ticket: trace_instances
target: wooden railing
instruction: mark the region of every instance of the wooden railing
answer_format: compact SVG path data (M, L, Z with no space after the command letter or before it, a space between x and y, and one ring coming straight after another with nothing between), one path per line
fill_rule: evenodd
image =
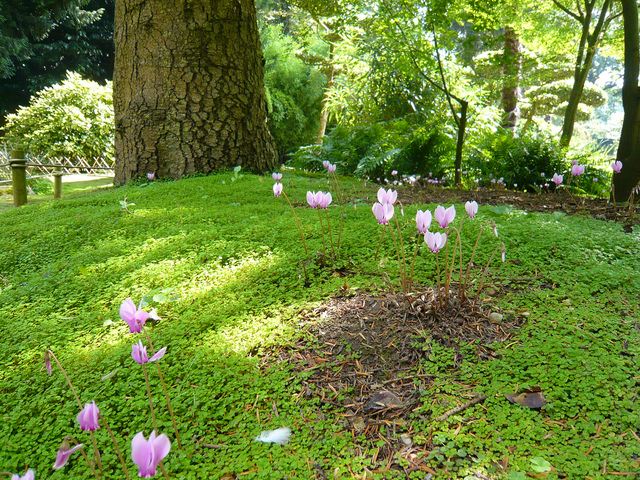
M89 174L103 173L114 170L113 162L103 158L86 159L79 157L74 158L64 157L47 157L42 159L25 155L24 151L14 150L7 156L0 151L0 184L12 184L14 206L18 207L27 203L27 179L48 177L53 176L54 182L54 199L60 198L62 194L62 176L76 173ZM29 176L26 175L29 168ZM2 180L3 177L8 179Z

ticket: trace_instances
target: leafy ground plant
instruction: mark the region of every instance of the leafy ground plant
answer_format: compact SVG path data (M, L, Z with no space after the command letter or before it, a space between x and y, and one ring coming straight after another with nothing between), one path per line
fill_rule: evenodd
M461 234L464 258L468 258L483 222L494 221L508 252L507 261L488 270L479 300L484 308L480 328L496 333L490 343L452 335L456 317L434 321L430 316L406 315L408 306L392 297L384 277L401 278L395 247L385 242L375 260L379 231L371 211L378 190L341 178L350 206L345 213L340 253L330 265L311 261L306 280L299 270L299 261L307 255L299 236L301 231L310 256L322 251L322 236L316 213L304 206L305 192L331 190L326 176L289 173L291 185L285 184L300 230L291 209L274 207L272 179L246 174L231 181L233 173L67 195L62 200L41 202L1 212L3 243L0 276L0 471L26 476L31 468L38 478L93 478L91 471L74 455L62 470L52 469L62 440L73 427L80 410L60 375L48 376L42 354L50 349L61 359L81 399L95 400L117 438L133 439L141 431L147 446L153 426L145 381L133 356L129 326L119 318L120 305L128 298L146 298L147 310L157 308L159 320L145 323L154 344L168 346L162 369L184 450L174 447L162 462L170 478L424 478L429 474L443 478L519 478L537 475L554 478L634 478L640 453L637 400L640 344L638 336L638 233L625 234L617 223L561 213L534 213L479 204L478 222L467 222ZM406 214L397 220L410 241L418 209L435 209L434 204L413 204L409 189L398 193ZM421 287L432 286L437 271L429 252L418 255L414 270ZM508 401L504 395L537 389L544 395L547 404L537 411ZM105 478L123 478L117 452L104 448L101 458ZM169 412L159 376L149 375L154 408ZM292 429L288 444L255 442L265 431ZM170 414L156 417L157 429L178 447ZM486 265L496 245L479 243L474 264ZM371 356L361 337L389 339ZM126 466L135 473L131 443L121 444ZM331 303L342 299L354 302L338 316L331 313ZM341 205L326 208L333 226L339 224ZM97 446L110 444L107 430L94 430ZM135 217L119 208L124 196L135 205ZM353 318L345 332L332 328L338 318ZM383 390L396 396L405 408L400 413L392 396L372 397ZM472 266L469 282L477 286L482 271ZM364 310L360 298L385 309ZM369 357L384 360L384 369L367 362Z

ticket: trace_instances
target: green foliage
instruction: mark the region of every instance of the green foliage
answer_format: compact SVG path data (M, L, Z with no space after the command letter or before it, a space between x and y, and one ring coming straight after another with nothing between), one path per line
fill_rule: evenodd
M327 160L338 166L340 173L353 174L361 178L391 178L391 172L395 170L401 174L410 175L417 174L426 177L431 173L434 178L443 178L450 169L453 162L455 143L451 138L435 126L427 127L415 124L415 116L411 122L403 119L360 126L337 126L325 138L322 146L302 147L293 157L291 165L305 170L316 171L321 169L323 160Z
M97 157L102 156L113 157L114 123L111 84L102 86L92 81L83 80L77 73L70 72L62 83L46 88L34 96L28 107L21 107L18 112L7 117L6 134L5 139L10 143L20 146L33 155Z
M566 171L566 162L559 147L555 141L541 134L529 135L517 137L507 131L500 129L496 133L488 135L484 138L484 143L478 143L469 158L469 166L474 175L478 178L481 185L487 186L491 184L490 175L497 179L502 177L508 188L522 189L530 191L534 191L552 177L554 173L560 174Z
M295 54L301 48L294 38L282 34L282 26L272 25L262 29L261 33L265 62L265 83L269 114L269 128L274 138L280 158L284 161L289 153L295 151L298 147L312 142L317 135L320 115L321 103L326 82L326 76L307 64Z
M307 321L319 303L339 294L345 279L312 263L308 285L298 276L299 261L305 257L293 217L285 201L273 197L269 179L229 172L210 176L92 191L0 212L4 242L0 263L0 433L5 442L0 454L1 469L15 472L34 467L38 478L91 478L79 456L61 471L50 470L62 437L69 433L90 444L75 422L76 406L57 368L48 378L41 358L44 350L51 347L67 369L83 401L95 400L118 437L131 471L129 440L139 431L151 431L143 375L131 358L131 345L138 340L118 317L119 304L128 297L145 300L158 309L161 321L149 329L153 344L169 347L162 363L186 452L178 452L163 397L157 398L159 428L173 439L173 450L164 462L171 478L221 478L226 473L253 479L309 478L309 464L318 463L335 478L351 478L373 470L373 452L358 451L341 408L323 408L301 393L298 373L272 353L299 341L302 321ZM480 207L477 220L465 220L461 240L467 260L482 222L493 219L507 247L507 263L492 266L487 279L499 294L482 303L522 320L522 330L509 333L509 341L482 347L496 352L494 361L480 362L473 360L474 343L446 348L434 338L426 339L415 379L421 390L410 426L414 444L425 448L429 466L444 478L484 477L522 479L553 466L547 478L597 478L606 458L608 471L635 472L640 445L631 432L636 430L640 339L634 325L640 286L638 233L624 234L619 225L582 217ZM346 212L341 253L347 260L334 266L350 270L349 288L376 293L381 271L370 240L381 233L367 206L374 202L375 192L344 178L344 190L358 192L358 208ZM539 386L550 404L539 412L508 403L503 394L533 386ZM286 172L284 181L291 197L326 187L326 179ZM314 210L296 206L312 255L323 248ZM291 444L281 447L251 441L260 431L283 426L294 429ZM96 431L108 478L123 478L104 428ZM440 422L429 420L468 400L470 389L490 395L486 401ZM415 278L433 281L432 258L418 257ZM479 242L476 264L489 260L491 242ZM119 210L123 196L136 203L135 216ZM381 260L395 256L388 237L381 249ZM407 220L423 205L405 205ZM150 368L152 391L159 391L158 378ZM342 213L328 208L333 223ZM500 466L508 454L508 472Z

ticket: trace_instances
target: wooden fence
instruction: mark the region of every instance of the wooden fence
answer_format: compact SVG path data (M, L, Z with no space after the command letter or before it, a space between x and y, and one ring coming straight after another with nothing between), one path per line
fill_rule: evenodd
M103 157L97 157L89 159L78 157L44 157L40 158L27 155L19 150L14 150L8 155L0 151L0 185L7 184L12 184L14 206L18 207L27 203L27 180L52 176L54 180L54 199L60 198L62 193L62 176L72 174L104 175L114 171L114 161Z

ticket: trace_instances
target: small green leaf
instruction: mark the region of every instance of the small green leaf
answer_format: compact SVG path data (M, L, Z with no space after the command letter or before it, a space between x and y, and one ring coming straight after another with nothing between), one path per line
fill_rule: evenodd
M539 473L546 472L550 470L551 470L551 464L543 458L541 457L534 457L530 459L531 465L532 470Z

